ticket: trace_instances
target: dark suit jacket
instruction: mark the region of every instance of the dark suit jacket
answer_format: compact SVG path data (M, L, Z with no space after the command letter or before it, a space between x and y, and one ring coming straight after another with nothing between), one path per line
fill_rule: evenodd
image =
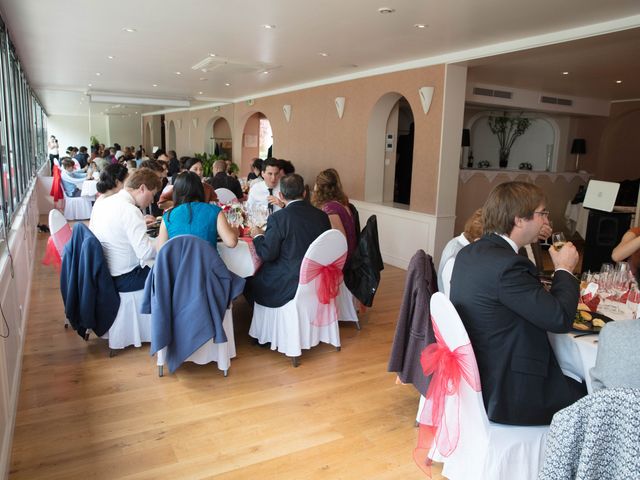
M91 329L98 337L107 333L116 317L120 304L120 298L108 268L101 244L84 223L79 222L74 225L71 240L65 245L60 280L60 287L65 309L65 314L70 323L80 336L84 337L86 330Z
M424 375L420 360L422 350L429 344L434 342L435 338L430 317L430 298L437 290L437 280L431 256L426 254L423 250L418 250L411 260L408 268L402 304L398 319L388 367L388 371L397 372L398 376L403 383L412 383L421 394L425 395L430 380Z
M321 234L331 228L328 216L322 211L303 201L296 201L269 216L265 235L256 237L253 242L258 256L263 260L263 264L254 277L252 283L252 291L255 301L261 305L273 308L282 306L294 298L298 283L301 263L304 256L310 244Z
M536 268L529 260L517 254L505 240L496 234L489 234L461 250L456 257L451 283L451 300L461 317L468 333L475 353L480 373L484 403L490 420L501 423L521 425L549 424L554 413L571 404L581 396L578 390L562 373L547 338L547 331L562 333L570 330L576 311L579 293L578 281L566 271L556 271L550 292L546 291L536 277Z

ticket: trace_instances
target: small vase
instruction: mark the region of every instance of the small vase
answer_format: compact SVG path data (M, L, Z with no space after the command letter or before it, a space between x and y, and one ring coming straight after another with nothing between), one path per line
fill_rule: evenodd
M508 162L510 151L504 149L500 149L499 154L499 164L500 168L506 168L508 164Z

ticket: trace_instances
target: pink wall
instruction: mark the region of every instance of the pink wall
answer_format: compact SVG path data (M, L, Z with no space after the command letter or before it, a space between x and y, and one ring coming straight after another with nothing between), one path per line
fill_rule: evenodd
M243 172L249 171L249 167L253 159L259 156L259 146L260 114L254 114L245 122L244 127L239 138L242 143L242 150L240 166L240 171ZM253 136L256 140L256 147L249 147L245 146L245 136ZM274 157L278 158L274 151Z

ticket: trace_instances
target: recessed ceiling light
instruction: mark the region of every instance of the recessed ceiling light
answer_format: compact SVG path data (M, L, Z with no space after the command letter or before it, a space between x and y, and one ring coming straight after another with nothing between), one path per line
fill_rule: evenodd
M200 77L199 80L201 81L205 81L208 79L205 77Z
M215 57L218 56L214 53L209 53L209 56L211 57Z
M88 87L92 87L92 83L90 83L89 82Z
M225 83L226 88L227 87L231 86L231 84L229 83Z
M562 75L569 75L569 72L568 71L564 71L563 70Z
M115 58L113 55L109 55L107 58L111 60Z
M275 29L276 27L276 25L270 24L266 24L262 26L266 29Z
M138 114L137 110L135 113L136 114Z
M198 92L199 95L203 95L203 92L201 91Z
M158 84L154 84L151 86L155 87L158 87Z
M414 24L414 27L419 29L423 29L427 27L427 25L425 24Z
M383 7L378 9L378 12L382 14L387 14L394 13L395 11L395 9L388 7Z
M267 70L260 72L263 74L267 74L271 73Z
M318 55L324 57L328 57L329 55L328 53L324 52L319 52Z
M183 74L179 71L176 71L175 73L176 75L180 75Z
M621 84L622 82L622 80L616 80L616 84Z
M125 28L122 29L122 30L128 33L133 33L137 31L135 28L127 27Z
M100 72L96 72L96 76L101 76L101 73Z

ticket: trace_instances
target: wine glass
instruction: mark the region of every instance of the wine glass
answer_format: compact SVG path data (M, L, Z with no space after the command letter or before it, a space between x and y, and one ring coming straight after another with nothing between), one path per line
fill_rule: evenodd
M555 232L553 233L552 234L552 244L554 248L558 251L562 249L566 242L566 240L563 232Z

